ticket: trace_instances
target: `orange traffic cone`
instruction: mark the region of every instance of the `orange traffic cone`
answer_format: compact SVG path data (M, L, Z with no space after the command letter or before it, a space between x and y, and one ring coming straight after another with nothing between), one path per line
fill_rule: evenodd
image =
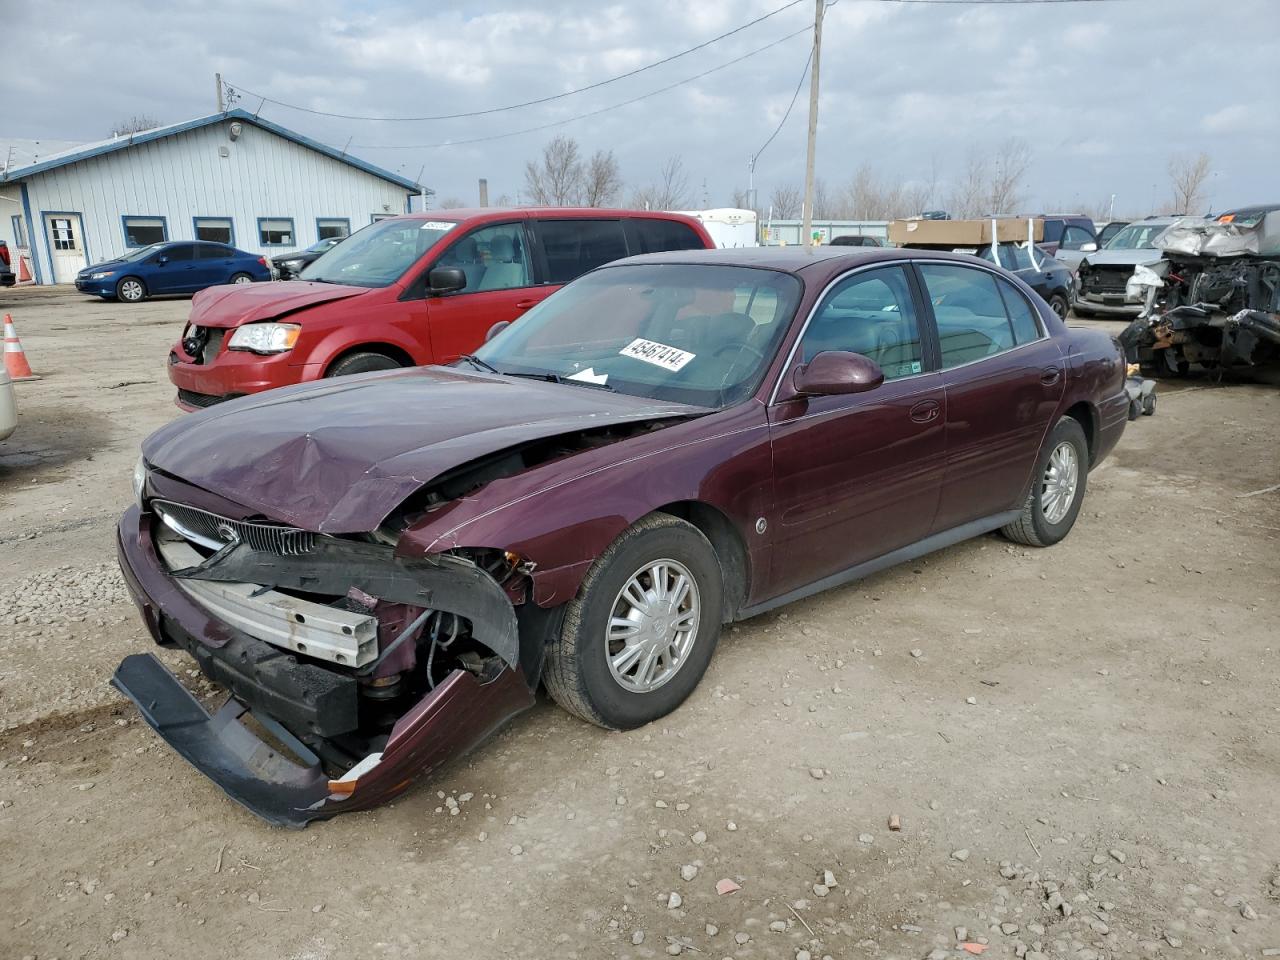
M31 272L29 268L27 259L25 255L19 255L18 260L18 268L16 280L16 284L26 284L34 282Z
M21 381L37 380L41 378L34 374L26 358L25 353L18 338L10 315L6 313L4 321L4 356L5 366L12 380Z

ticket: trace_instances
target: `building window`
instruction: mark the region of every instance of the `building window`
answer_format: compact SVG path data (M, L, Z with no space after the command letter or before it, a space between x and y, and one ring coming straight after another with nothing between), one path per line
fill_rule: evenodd
M259 242L262 246L291 246L296 244L294 236L294 226L292 218L258 218Z
M318 218L316 222L317 226L317 240L323 240L333 238L344 238L350 235L350 220L345 218Z
M167 241L167 225L165 217L123 216L123 222L126 245L130 247L139 247Z
M373 223L396 216L396 214L386 213L376 213L371 215L371 222Z
M16 248L29 249L30 245L27 232L25 219L20 215L11 216L12 230Z
M234 245L234 232L233 223L230 218L216 217L197 217L193 219L195 238L199 240Z

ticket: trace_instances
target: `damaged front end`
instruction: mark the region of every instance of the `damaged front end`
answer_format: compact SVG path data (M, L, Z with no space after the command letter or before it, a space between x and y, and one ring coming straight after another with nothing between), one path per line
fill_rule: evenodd
M1235 368L1280 368L1280 211L1270 211L1248 222L1213 223L1187 220L1171 228L1159 241L1166 258L1153 266L1139 267L1129 285L1131 294L1139 294L1146 303L1142 314L1119 335L1130 361L1138 363L1147 375L1185 374L1193 365L1223 372Z
M255 518L242 521L176 502L155 499L121 519L118 542L121 567L155 642L190 652L206 676L230 691L225 704L211 715L151 653L128 656L111 682L140 708L146 721L183 756L241 804L272 823L299 828L312 820L375 806L402 792L417 777L475 746L507 720L533 704L546 635L555 613L523 602L528 585L519 556L481 549L406 559L378 538L328 536Z

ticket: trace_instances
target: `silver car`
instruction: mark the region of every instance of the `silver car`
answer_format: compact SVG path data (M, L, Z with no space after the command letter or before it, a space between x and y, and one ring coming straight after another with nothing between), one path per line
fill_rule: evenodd
M1072 307L1077 317L1107 316L1119 318L1135 317L1143 310L1144 301L1126 294L1126 284L1138 266L1158 262L1164 255L1155 245L1156 239L1179 218L1157 218L1153 217L1131 223L1113 236L1102 250L1088 254L1081 260L1077 273L1076 297Z

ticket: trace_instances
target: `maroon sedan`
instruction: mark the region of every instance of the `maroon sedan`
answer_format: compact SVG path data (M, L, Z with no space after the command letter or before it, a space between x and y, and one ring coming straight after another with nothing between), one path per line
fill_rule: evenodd
M400 370L290 387L230 402L165 426L145 443L135 482L139 500L119 525L120 563L156 642L185 649L231 696L212 717L150 653L126 657L113 680L167 741L247 808L288 826L381 803L532 704L539 681L572 714L609 728L635 728L674 710L701 680L723 626L974 536L998 530L1019 543L1046 547L1066 537L1080 511L1089 470L1114 448L1127 419L1123 356L1105 333L1069 329L1027 286L996 267L968 257L912 251L827 248L681 252L624 259L573 282L453 366Z

